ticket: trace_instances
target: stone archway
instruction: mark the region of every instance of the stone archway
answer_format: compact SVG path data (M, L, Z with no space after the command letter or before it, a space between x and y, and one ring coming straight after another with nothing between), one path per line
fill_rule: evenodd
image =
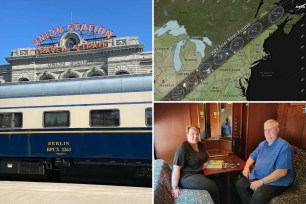
M89 70L84 73L83 77L90 77L101 76L105 76L107 75L103 69L95 67L93 67L93 68Z
M59 79L74 78L81 78L81 76L80 72L72 70L73 69L69 69L68 71L62 73L59 77Z
M37 77L39 81L46 80L52 80L56 79L56 75L47 71L46 71L42 73L37 76Z
M118 75L131 74L131 70L129 69L128 65L117 65L119 66L115 66L117 67L115 68L113 73L116 75Z

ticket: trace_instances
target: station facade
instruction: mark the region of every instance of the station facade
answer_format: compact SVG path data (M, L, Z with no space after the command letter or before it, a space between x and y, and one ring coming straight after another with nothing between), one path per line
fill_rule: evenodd
M111 76L125 74L137 74L152 73L152 52L144 52L144 45L139 43L138 37L118 37L112 36L112 32L102 27L95 26L92 24L80 24L77 31L75 25L70 24L63 28L48 31L34 39L33 42L36 48L19 48L12 51L10 56L6 58L9 64L5 65L0 65L0 83L30 81L53 80L60 80L68 78L85 78L99 76Z

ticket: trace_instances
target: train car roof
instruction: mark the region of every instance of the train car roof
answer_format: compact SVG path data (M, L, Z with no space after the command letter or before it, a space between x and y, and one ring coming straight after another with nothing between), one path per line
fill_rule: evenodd
M72 95L88 94L109 93L129 92L148 91L152 91L152 74L138 74L136 75L124 75L103 77L99 77L76 79L69 79L58 81L59 80L40 81L30 82L8 83L0 84L0 99L7 98L13 98L36 97L49 96Z

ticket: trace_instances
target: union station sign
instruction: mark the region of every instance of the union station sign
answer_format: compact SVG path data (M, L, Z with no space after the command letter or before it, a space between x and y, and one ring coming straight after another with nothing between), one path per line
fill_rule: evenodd
M35 54L43 54L58 53L70 51L76 51L83 50L96 49L108 47L108 43L106 40L112 37L113 33L110 29L106 29L105 27L93 24L89 24L83 23L85 24L74 23L76 24L69 24L66 26L60 26L56 28L53 28L37 37L32 41L35 46L41 46L35 50ZM87 42L88 38L85 40L79 35L84 35L88 36L92 36L93 41ZM53 43L45 44L41 44L46 41L50 41ZM94 39L97 39L97 36L100 36L100 40L95 41Z

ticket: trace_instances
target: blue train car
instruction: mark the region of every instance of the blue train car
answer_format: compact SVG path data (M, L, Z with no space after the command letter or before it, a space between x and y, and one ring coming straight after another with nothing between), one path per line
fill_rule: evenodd
M69 79L62 81L29 82L0 84L0 174L25 174L44 175L54 170L59 170L69 176L69 172L78 168L86 171L83 175L90 176L93 167L102 170L111 167L136 167L130 173L133 178L151 179L152 153L152 74L144 75L124 75L112 77L102 77L83 79Z

